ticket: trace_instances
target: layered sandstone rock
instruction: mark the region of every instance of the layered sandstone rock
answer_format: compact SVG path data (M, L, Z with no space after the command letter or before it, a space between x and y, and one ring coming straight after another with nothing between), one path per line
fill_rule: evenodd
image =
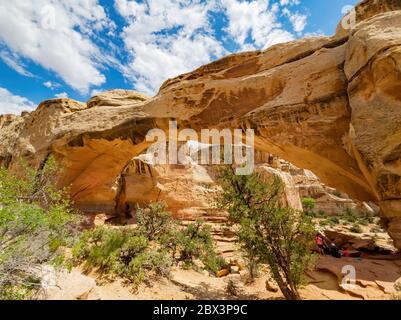
M116 190L115 202L110 206L103 204L97 200L93 201L94 196L89 193L85 197L84 194L75 197L76 204L80 210L89 213L93 213L102 221L118 216L129 219L135 218L138 207L142 207L153 201L163 201L176 218L183 220L192 221L202 217L209 222L223 223L227 221L227 214L214 206L216 197L221 190L217 176L218 172L213 165L201 165L196 161L199 144L195 144L191 141L180 146L187 151L186 156L182 163L176 164L158 164L153 153L144 153L130 160L114 183L113 189ZM258 153L255 159L255 170L267 179L274 177L279 179L284 184L283 202L288 206L298 210L302 210L302 198L309 197L316 199L315 212L323 211L327 215L342 215L348 209L362 214L367 212L377 214L377 209L375 205L352 199L348 196L322 184L318 177L308 170L299 168L270 154ZM201 148L209 148L212 152L210 144Z
M251 128L255 130L255 146L258 151L271 153L296 165L312 171L326 184L361 200L380 201L383 216L387 221L389 231L397 247L401 248L401 107L401 69L401 10L399 1L367 0L357 6L357 25L352 30L338 31L334 37L318 37L277 45L266 50L232 55L165 82L156 96L151 99L130 91L113 91L98 95L85 104L67 99L46 100L35 111L2 124L0 130L0 161L12 170L18 170L18 157L24 157L38 168L51 152L56 156L65 170L59 184L71 186L71 194L78 204L92 204L102 211L118 210L119 180L132 159L143 153L150 144L144 140L146 133L153 128L168 129L168 120L176 119L180 128ZM145 184L138 183L135 188L143 188ZM127 194L136 194L135 190L127 190Z
M293 199L287 203L295 209L302 209L301 202L303 198L312 198L316 201L314 209L316 213L323 212L325 216L329 215L340 216L349 210L361 214L369 213L375 215L379 213L379 209L375 203L359 201L350 197L346 194L324 184L320 180L314 173L309 170L299 168L288 162L281 159L274 158L273 162L266 163L264 167L270 167L283 182L286 186L286 193L287 199Z

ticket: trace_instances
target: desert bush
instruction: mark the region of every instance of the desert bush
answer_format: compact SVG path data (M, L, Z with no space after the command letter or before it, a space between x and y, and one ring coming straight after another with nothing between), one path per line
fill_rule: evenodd
M202 220L198 220L194 223L191 223L177 234L177 246L179 253L181 261L191 261L195 258L199 257L212 246L212 238L210 232L210 227L205 225Z
M316 200L312 198L307 197L302 199L302 204L304 211L310 212L311 211L315 208L316 202Z
M374 223L375 217L373 213L368 212L364 212L360 218L360 223L364 223L362 224L366 225L370 223Z
M331 217L324 218L324 219L319 221L319 226L324 227L334 227L341 221L336 217L331 216Z
M227 261L221 256L217 255L214 250L210 252L207 252L203 255L201 259L205 266L206 270L210 271L215 274L219 271L225 266L227 265Z
M317 216L315 212L312 210L314 209L316 204L316 200L312 198L307 197L302 199L302 206L304 211L307 215L311 217L315 217Z
M315 230L312 218L303 213L282 206L281 202L283 189L281 182L277 179L265 182L257 173L247 176L236 176L233 167L224 167L220 173L220 180L223 190L217 201L220 208L226 209L229 213L229 219L234 223L239 225L237 237L242 249L249 257L253 257L255 263L266 263L270 266L271 274L284 296L288 299L300 299L298 288L307 281L303 272L313 264L314 256L310 249L313 245Z
M73 209L66 190L59 190L56 186L55 178L58 172L56 162L53 157L49 157L41 170L34 170L24 163L20 163L22 168L17 175L1 167L0 172L0 299L30 299L39 294L42 288L41 277L41 272L44 265L62 261L62 252L59 248L71 244L72 239L75 234L79 220Z
M329 226L330 224L329 220L322 220L320 221L319 222L319 226L324 227Z
M111 228L105 227L97 227L97 228L83 232L79 240L72 249L73 258L76 263L82 263L86 269L96 268L102 273L111 273L127 279L136 284L138 284L147 278L150 272L161 275L166 275L171 265L171 260L163 250L155 249L151 249L149 239L139 230L128 227Z
M359 219L358 221L359 225L368 226L369 224L369 222L367 220L363 219Z
M182 261L185 267L193 266L193 261L196 259L200 259L208 271L216 272L220 270L222 266L226 264L225 260L217 255L215 251L210 226L206 225L203 220L199 219L194 222L176 231L174 236L175 242L173 248L173 256L178 256L177 261Z
M132 258L146 249L148 245L148 240L134 230L126 227L118 228L110 228L101 226L91 230L87 230L83 232L79 240L72 249L73 257L77 260L84 262L83 266L88 269L94 267L96 267L105 272L118 269L119 267L115 268L115 264L128 265Z
M128 278L137 284L147 279L150 272L156 275L166 277L169 275L171 266L173 262L171 257L169 256L167 252L158 250L149 250L136 255L130 262L127 267L119 270L117 270L119 275Z
M340 223L340 221L338 217L336 216L332 216L327 219L334 225L336 225Z
M350 229L351 232L356 233L362 233L363 231L360 225L356 224L353 224Z
M206 225L203 220L199 219L192 223L184 226L171 218L171 213L166 210L165 204L159 203L151 203L148 208L139 210L138 215L138 222L139 232L145 235L148 240L154 240L164 251L169 253L173 261L182 262L185 268L195 267L193 263L195 259L200 259L207 270L214 272L220 271L222 265L226 264L223 258L217 255L214 248L214 243L212 238L210 226Z
M97 268L99 272L114 274L127 279L136 284L148 279L151 274L164 276L168 275L170 268L174 262L183 261L185 267L192 267L194 259L201 259L206 269L214 272L218 271L222 263L222 258L218 257L214 250L214 246L209 227L199 220L185 227L181 226L173 221L164 204L158 203L152 203L147 208L139 210L138 224L137 228L129 227L119 227L115 228L101 227L83 232L79 240L72 249L75 263L82 263L86 269Z
M357 215L352 209L348 208L344 211L343 218L343 219L349 222L353 223L357 221L358 220L358 216Z
M147 208L138 208L136 215L137 215L137 223L139 227L149 240L152 240L156 238L160 238L163 234L168 233L173 226L173 221L171 215L171 213L166 210L166 205L160 202L151 203Z

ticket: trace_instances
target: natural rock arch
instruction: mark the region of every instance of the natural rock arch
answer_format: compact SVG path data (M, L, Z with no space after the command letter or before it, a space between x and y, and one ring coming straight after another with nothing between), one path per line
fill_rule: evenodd
M72 186L71 192L75 200L93 207L114 210L113 200L116 193L116 179L128 162L145 150L148 145L143 139L151 128L168 129L168 119L176 119L182 128L255 128L257 149L272 153L301 167L312 170L326 183L359 199L378 201L389 231L397 247L401 247L401 2L388 0L384 1L366 0L357 7L358 26L351 30L342 30L341 26L333 37L315 37L274 46L266 50L232 55L165 82L156 96L151 99L131 91L117 90L98 95L85 104L67 99L46 100L33 112L20 117L0 116L0 160L12 170L18 167L17 157L23 156L38 168L49 153L55 153L65 170L60 182Z

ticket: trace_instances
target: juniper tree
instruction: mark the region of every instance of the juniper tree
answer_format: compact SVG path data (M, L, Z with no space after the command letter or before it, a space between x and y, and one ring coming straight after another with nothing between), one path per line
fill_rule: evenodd
M301 211L297 211L287 207L283 202L283 186L279 178L263 179L257 172L247 176L235 175L235 170L231 167L223 167L219 173L219 179L222 187L222 191L217 200L219 207L226 209L229 213L229 220L238 226L236 233L238 241L252 268L262 263L267 263L270 267L271 276L277 284L286 299L300 299L298 288L306 281L304 274L305 270L313 264L314 257L310 249L313 243L315 229L311 218ZM250 270L252 274L255 270Z

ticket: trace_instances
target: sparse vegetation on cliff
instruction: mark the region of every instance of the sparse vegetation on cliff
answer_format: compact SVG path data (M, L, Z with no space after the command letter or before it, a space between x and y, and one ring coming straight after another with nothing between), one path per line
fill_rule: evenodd
M315 216L315 212L314 214L313 210L314 209L316 204L316 200L312 198L307 197L302 199L302 205L304 212L311 216Z

